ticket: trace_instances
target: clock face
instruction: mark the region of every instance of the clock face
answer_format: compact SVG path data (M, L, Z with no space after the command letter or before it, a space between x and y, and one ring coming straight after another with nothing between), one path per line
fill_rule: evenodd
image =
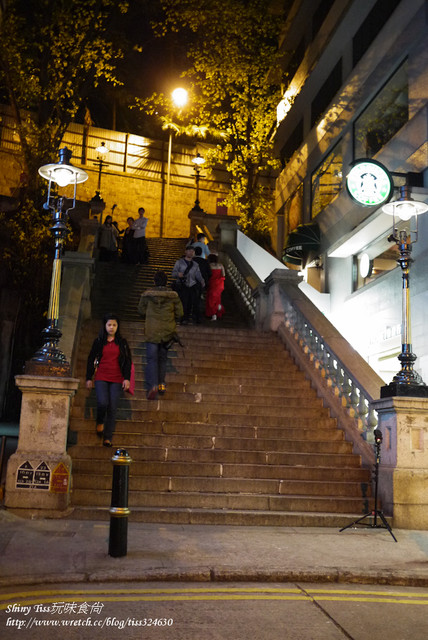
M390 199L393 189L393 182L390 174L385 167L376 161L363 159L355 161L347 177L346 182L348 193L355 201L364 206L378 206Z

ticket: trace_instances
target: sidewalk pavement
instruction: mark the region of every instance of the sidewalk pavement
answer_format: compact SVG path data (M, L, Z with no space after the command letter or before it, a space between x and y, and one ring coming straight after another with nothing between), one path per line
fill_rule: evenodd
M323 582L344 582L417 586L428 586L428 531L393 530L398 542L394 541L388 530L381 528L353 528L342 531L330 528L300 528L146 524L129 522L127 555L116 559L108 555L109 521L87 521L67 519L27 520L0 508L0 587L29 584L76 582L172 581Z

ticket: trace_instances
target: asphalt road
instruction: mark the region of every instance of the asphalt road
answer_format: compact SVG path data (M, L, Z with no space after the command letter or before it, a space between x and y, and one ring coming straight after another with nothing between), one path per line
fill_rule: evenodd
M337 584L183 583L115 583L93 584L84 583L0 589L0 636L3 640L16 639L113 640L117 639L136 640L329 640L425 640L428 636L428 589Z

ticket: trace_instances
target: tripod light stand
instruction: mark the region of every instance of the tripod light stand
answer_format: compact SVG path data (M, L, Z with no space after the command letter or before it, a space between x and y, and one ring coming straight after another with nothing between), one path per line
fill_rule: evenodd
M371 528L384 528L388 530L395 542L397 541L382 511L378 507L378 484L379 476L380 454L380 450L383 437L382 432L378 429L374 429L375 445L375 457L374 476L375 486L374 509L357 519L353 522L340 529L340 532L357 525L362 525ZM363 524L366 519L373 518L372 523ZM381 523L378 522L379 519Z

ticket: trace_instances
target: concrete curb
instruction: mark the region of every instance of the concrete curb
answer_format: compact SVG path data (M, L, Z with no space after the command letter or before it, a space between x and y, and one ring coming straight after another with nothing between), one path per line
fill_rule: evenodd
M152 570L119 573L115 571L99 571L91 573L68 573L39 575L9 576L5 578L0 578L0 588L13 586L50 585L69 583L86 583L90 584L116 582L170 582L237 583L243 582L266 583L312 583L381 585L428 588L428 576L411 576L402 572L385 571L382 575L378 571L368 572L353 572L337 569L321 571L300 571L296 570L284 571L240 570L232 569L200 568L198 569Z

